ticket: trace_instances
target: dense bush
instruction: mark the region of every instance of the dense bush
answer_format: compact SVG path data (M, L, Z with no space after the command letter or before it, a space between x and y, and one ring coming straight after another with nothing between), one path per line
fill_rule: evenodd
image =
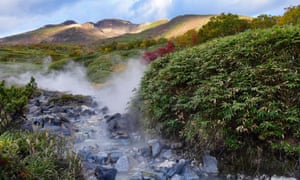
M0 134L12 127L16 127L17 125L22 119L24 109L28 102L28 100L31 96L36 88L37 87L34 79L32 78L30 82L24 87L20 87L12 86L9 87L5 85L5 81L0 82Z
M257 17L252 19L250 23L250 27L253 29L257 29L259 28L261 29L266 28L270 28L276 25L279 18L280 17L268 15L262 14L264 15L260 15Z
M263 30L257 30L249 31L233 36L213 40L194 48L189 49L168 55L152 63L150 69L143 78L141 88L141 95L144 100L144 110L148 117L149 125L162 131L164 135L171 137L180 137L185 139L193 145L209 150L213 150L217 148L223 148L229 150L235 150L249 148L259 148L264 151L275 150L283 151L291 155L297 155L300 151L300 45L300 26L286 26Z
M200 42L204 42L211 39L219 37L222 37L239 33L249 29L249 24L248 20L242 19L237 15L231 13L227 14L222 13L221 15L217 16L211 17L209 22L202 27L199 31L199 37L198 37Z
M300 5L296 5L298 6L292 6L285 9L287 11L284 14L284 15L279 18L278 25L291 24L295 25L300 24Z

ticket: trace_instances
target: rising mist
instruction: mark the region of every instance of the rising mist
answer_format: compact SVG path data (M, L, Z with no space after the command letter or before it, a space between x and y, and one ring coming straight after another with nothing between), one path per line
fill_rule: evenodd
M20 74L11 73L14 75L8 76L0 72L0 77L5 79L8 84L18 84L23 85L29 82L30 78L34 77L37 83L39 88L52 91L59 91L74 94L89 95L95 97L96 101L100 104L109 108L111 112L118 112L122 113L125 112L127 106L134 92L134 90L138 89L139 84L145 70L146 66L139 61L139 59L130 59L126 65L127 66L123 71L116 73L112 74L105 84L100 88L95 86L93 83L88 80L85 67L82 66L73 62L68 64L64 69L64 71L57 71L49 73L45 73L47 68L45 68L41 71L31 71L23 72ZM18 69L23 67L19 65L11 67L14 71L19 71Z

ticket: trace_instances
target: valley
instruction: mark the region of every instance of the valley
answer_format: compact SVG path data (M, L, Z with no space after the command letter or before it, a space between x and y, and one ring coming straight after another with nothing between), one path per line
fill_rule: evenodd
M284 22L286 16L278 17L249 18L244 16L224 13L219 15L183 15L170 20L161 20L143 24L134 24L126 20L108 19L82 24L69 20L59 24L46 25L36 30L0 39L0 78L2 82L0 88L0 165L0 178L11 178L36 179L40 178L53 179L92 179L117 180L128 179L132 180L153 179L158 180L173 179L289 179L293 180L299 178L300 128L299 105L300 69L300 30L299 23Z

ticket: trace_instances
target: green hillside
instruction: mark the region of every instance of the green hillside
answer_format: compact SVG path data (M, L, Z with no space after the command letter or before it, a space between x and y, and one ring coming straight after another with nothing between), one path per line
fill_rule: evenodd
M207 23L213 15L182 15L184 16L179 16L174 18L167 23L161 25L151 29L149 29L141 33L143 35L147 37L160 38L170 38L178 36L183 34L187 31L192 29L196 29L196 30L200 29L203 25Z
M199 46L171 54L153 62L142 80L141 94L144 103L143 108L147 117L147 125L161 132L166 136L176 138L180 137L187 142L189 150L194 150L199 157L202 152L209 152L221 158L227 157L226 161L236 163L232 170L255 173L260 171L278 173L296 171L297 158L300 152L300 41L300 26L286 26L263 30L253 30L220 39L213 40ZM231 168L230 164L226 164L223 168L227 169Z

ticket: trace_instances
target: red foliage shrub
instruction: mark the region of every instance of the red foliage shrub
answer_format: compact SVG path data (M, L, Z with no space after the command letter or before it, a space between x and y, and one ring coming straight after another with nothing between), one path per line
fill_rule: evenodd
M149 63L157 58L158 56L156 52L148 51L146 53L145 51L142 58L144 62L148 64Z
M159 57L162 57L169 53L173 52L175 50L175 46L173 42L171 41L169 41L167 45L165 47L161 47L156 50L157 51L148 51L144 52L144 53L142 57L143 62L147 63L148 64L153 61Z

